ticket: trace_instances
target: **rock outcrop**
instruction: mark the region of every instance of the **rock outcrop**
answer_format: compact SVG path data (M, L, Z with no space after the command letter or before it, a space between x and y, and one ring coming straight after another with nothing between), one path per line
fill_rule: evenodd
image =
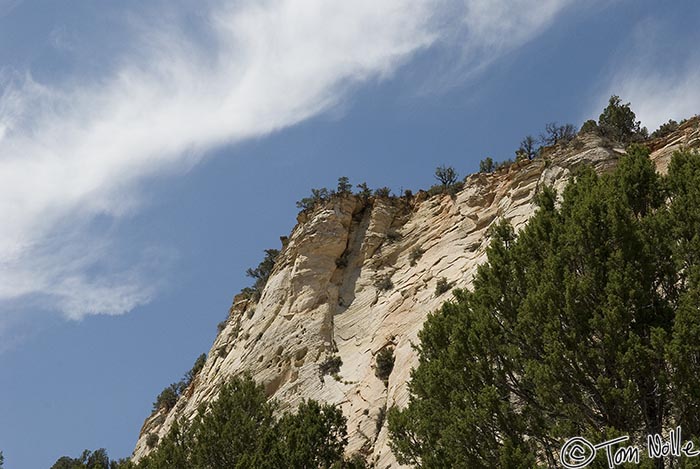
M199 404L215 397L218 384L230 376L246 370L286 407L295 407L303 399L308 398L339 404L348 420L349 453L360 452L380 468L399 467L389 448L383 409L408 403L407 381L418 359L412 345L418 343L418 334L427 315L451 297L449 291L437 295L436 284L442 278L455 287L468 288L478 265L484 261L490 226L501 218L509 220L518 230L534 212L533 197L544 184L561 190L577 166L590 163L600 172L611 170L624 150L611 147L595 134L584 134L564 147L546 149L545 157L517 163L491 174L478 174L467 177L463 189L453 196L419 193L412 197L386 198L351 196L337 197L312 212L299 214L298 224L287 239L258 302L251 302L242 295L236 296L228 318L211 348L205 365L171 411L158 411L146 420L133 457L138 460L150 451L146 443L148 434L164 435L176 419L192 417ZM699 118L690 119L670 136L648 142L659 170L665 171L672 152L681 147L700 147ZM394 348L395 365L386 383L375 375L375 356L386 347ZM322 374L319 367L335 356L343 360L337 374Z

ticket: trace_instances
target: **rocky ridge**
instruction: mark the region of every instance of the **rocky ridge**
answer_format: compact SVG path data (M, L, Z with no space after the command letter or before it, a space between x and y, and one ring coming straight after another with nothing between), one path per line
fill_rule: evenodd
M245 370L266 387L267 393L288 407L296 407L303 398L339 404L348 420L349 453L360 452L378 467L398 467L388 445L387 427L383 421L384 409L407 404L410 371L418 362L412 347L427 315L450 297L449 291L437 295L436 284L442 278L455 287L468 288L478 265L485 261L489 226L504 217L518 230L534 212L533 197L544 184L561 190L577 166L590 163L600 172L611 170L625 150L614 147L593 133L579 135L566 146L546 149L544 157L517 163L491 174L474 174L465 179L464 188L456 194L431 196L422 191L412 197L386 198L352 196L338 197L308 213L302 212L290 236L285 239L273 272L257 303L237 295L227 320L213 344L203 368L171 411L159 410L146 419L133 455L136 461L148 453L147 436L153 434L164 436L176 419L192 417L199 405L213 398L221 381ZM694 117L666 137L646 142L659 171L665 172L673 152L680 148L700 148L700 118ZM375 356L388 346L394 349L395 365L386 383L375 375ZM337 374L322 374L319 367L335 356L343 360Z

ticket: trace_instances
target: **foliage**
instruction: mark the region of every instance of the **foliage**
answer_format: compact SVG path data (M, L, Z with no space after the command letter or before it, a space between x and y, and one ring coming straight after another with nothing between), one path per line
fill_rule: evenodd
M391 195L391 189L387 187L383 187L376 189L374 192L374 196L380 198L389 198Z
M234 378L222 386L216 400L200 407L191 425L185 421L177 422L159 444L158 448L142 460L134 469L222 469L237 468L246 469L292 467L304 468L363 467L358 461L345 461L343 455L347 440L346 420L339 409L331 405L308 401L301 403L295 414L283 413L278 421L272 416L279 408L275 401L268 401L263 387L257 384L248 376Z
M306 197L302 199L296 203L297 208L305 211L314 209L316 206L329 200L332 194L327 188L322 188L318 189L312 188L311 191L312 193L310 197Z
M173 383L161 391L153 405L153 412L157 411L162 408L167 412L174 408L180 396L192 382L203 367L206 361L206 354L201 354L195 361L193 366L183 377L179 382Z
M379 408L379 410L376 419L376 433L378 434L381 430L386 420L387 409L386 404Z
M675 131L679 128L679 124L674 120L670 119L667 123L662 124L659 128L651 134L651 138L659 138L664 137Z
M194 379L199 373L205 365L207 356L203 352L195 361L192 367L185 375L183 379L185 383L185 388L191 384Z
M480 161L479 168L479 172L482 173L490 173L494 171L495 169L494 162L492 158L490 157L486 157L486 158Z
M348 251L344 251L342 255L338 258L336 259L335 263L337 268L343 268L347 267L349 261L348 256L349 258L349 254Z
M375 375L380 379L386 383L393 369L395 360L393 347L387 347L381 350L380 350L376 357L376 362Z
M535 158L539 152L539 148L537 144L537 140L532 136L528 134L521 142L519 147L516 151L516 160L531 160Z
M608 106L603 111L599 117L598 125L602 135L616 142L623 143L628 143L646 138L647 130L641 127L641 122L636 120L636 116L630 107L630 103L623 104L619 96L614 95L610 97Z
M357 195L365 199L367 199L372 196L372 192L366 182L364 182L357 185L358 190Z
M115 465L111 464L106 449L98 449L93 452L88 450L83 451L83 452L79 458L71 458L67 456L64 456L58 459L51 467L51 469L109 469Z
M398 231L394 229L390 229L387 233L386 238L390 243L393 243L399 241L402 237L401 233Z
M548 146L555 145L561 143L567 143L575 137L576 133L576 127L571 124L558 125L556 122L551 122L545 125L545 132L540 135L540 141L543 145Z
M595 120L590 119L586 121L585 121L580 130L580 133L598 133L599 131L598 125Z
M274 268L276 259L279 254L279 250L275 249L266 249L264 258L255 269L250 268L246 270L246 275L255 280L254 284L252 288L254 302L258 300Z
M700 437L700 387L696 381L700 370L700 213L700 154L675 153L665 177L657 175L645 149L633 145L613 173L598 177L592 169L582 168L564 191L560 205L553 190L546 188L537 196L538 211L517 236L511 226L503 222L494 229L487 263L479 268L471 291L456 290L455 298L429 317L419 335L419 365L411 376L409 405L405 410L390 409L388 418L392 446L400 462L427 468L460 467L556 467L557 452L565 439L579 435L598 442L618 435L630 435L633 443L647 443L644 437L681 424L685 439Z
M162 390L160 394L157 396L156 400L153 404L153 410L154 412L160 409L163 409L167 412L171 410L176 404L180 394L181 386L177 383L173 383Z
M450 282L448 282L447 278L443 277L442 277L437 280L436 284L435 295L439 296L447 292L452 289L453 284Z
M437 167L435 171L435 178L439 181L442 186L444 191L447 192L447 190L457 182L458 178L458 174L453 167L448 167L444 166Z
M342 361L341 357L337 355L332 355L334 356L329 356L326 360L319 365L319 373L323 376L328 374L333 375L339 373L340 369L342 365Z
M159 436L155 433L149 433L146 439L146 444L148 448L152 448L156 446L157 445L159 440Z
M425 251L421 248L417 246L410 251L409 258L410 264L411 266L415 266L418 260L421 258Z
M349 181L349 177L343 176L338 179L336 194L342 196L346 196L352 194L352 185Z
M494 171L498 171L498 170L507 168L513 164L513 160L509 159L496 163L494 170Z
M374 285L378 290L383 291L387 291L393 289L394 286L390 275L387 274L376 279Z
M4 459L3 453L0 450L0 469L3 469Z
M286 463L283 467L298 468L310 467L317 468L329 468L338 462L343 461L343 454L347 441L346 420L341 410L334 406L327 404L321 404L311 400L304 402L300 405L296 414L285 414L278 423L278 443L279 459Z

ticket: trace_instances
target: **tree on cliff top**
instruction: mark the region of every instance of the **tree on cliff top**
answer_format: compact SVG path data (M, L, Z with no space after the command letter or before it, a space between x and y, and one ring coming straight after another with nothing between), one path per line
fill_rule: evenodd
M598 127L603 135L617 142L626 143L642 140L647 137L648 132L646 128L641 126L641 122L636 120L636 116L630 107L630 103L623 104L619 96L614 95L610 97L608 105L599 116Z
M419 363L411 378L409 407L388 412L391 444L400 462L427 468L460 467L558 467L558 452L565 440L578 435L597 442L628 434L635 443L647 444L644 437L681 424L684 439L700 438L700 386L696 380L700 372L700 175L700 154L676 153L665 176L658 176L644 149L633 146L612 174L597 176L592 169L582 169L564 191L559 205L552 190L546 189L537 196L538 211L518 235L504 222L493 228L487 263L479 268L471 291L460 291L436 313L430 315L420 334ZM608 467L601 458L595 463Z

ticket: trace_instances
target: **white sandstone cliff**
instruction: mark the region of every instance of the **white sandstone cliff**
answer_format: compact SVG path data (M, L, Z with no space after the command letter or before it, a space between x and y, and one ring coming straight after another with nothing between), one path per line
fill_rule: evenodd
M137 460L149 452L145 439L151 432L163 437L176 419L192 416L201 402L214 398L220 381L245 370L264 385L269 394L290 408L307 398L339 404L348 420L349 454L360 451L379 468L398 467L388 445L386 424L378 428L376 421L383 407L403 406L408 402L407 382L418 359L411 345L418 342L417 335L427 315L451 297L449 292L436 296L436 281L443 277L459 288L469 287L477 266L485 260L485 250L489 242L488 228L501 217L509 220L518 230L533 213L533 196L545 183L560 190L578 164L591 163L599 172L612 168L623 151L607 147L599 137L589 134L578 137L565 148L549 148L544 158L521 162L492 174L469 175L462 190L453 197L444 194L430 197L423 191L411 198L362 198L358 196L339 197L310 213L303 213L278 258L274 270L257 304L250 303L240 295L235 298L226 325L215 340L203 369L170 412L159 411L146 419L133 456ZM699 118L692 119L667 138L649 142L659 170L665 171L672 152L679 147L700 147ZM395 365L386 385L374 375L375 355L388 346L395 347ZM339 376L320 375L319 365L334 354L342 358ZM388 277L394 287L383 291L375 285ZM413 248L423 250L423 255L412 263Z

